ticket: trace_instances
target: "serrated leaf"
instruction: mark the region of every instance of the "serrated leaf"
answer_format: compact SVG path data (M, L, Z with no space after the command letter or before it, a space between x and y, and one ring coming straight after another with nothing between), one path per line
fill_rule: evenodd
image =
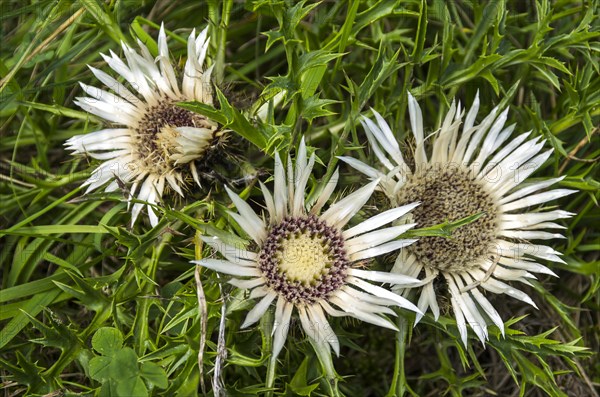
M16 363L6 361L0 358L0 367L7 369L10 373L10 378L11 380L20 384L28 385L31 389L35 389L39 386L48 383L41 375L44 369L25 357L18 349L16 352Z
M198 309L195 307L190 309L185 308L175 316L167 323L161 331L163 333L165 333L184 322L186 322L188 319L196 317L198 313Z
M25 313L36 328L42 333L42 337L34 339L31 341L46 346L56 347L65 350L74 346L79 343L77 336L67 328L68 327L55 321L51 315L47 316L47 320L51 326L47 325L26 313Z
M535 61L535 63L542 63L546 65L555 69L557 69L564 73L568 75L572 75L572 73L565 67L563 63L554 58L548 57L543 57L543 56L538 58L538 61Z
M231 106L226 98L217 87L216 92L220 107L219 111L212 106L198 102L183 102L176 104L183 108L203 115L216 121L224 127L230 129L249 141L263 151L266 146L266 140L259 130L255 127L236 109Z
M507 107L512 100L517 90L520 85L520 80L518 80L502 95L502 99L498 105L499 109L503 109Z
M558 77L552 71L547 69L544 65L540 65L532 62L532 66L549 82L560 92L561 90L560 83Z
M159 226L153 228L141 235L137 235L122 227L115 227L106 225L102 225L108 232L116 238L118 242L128 248L127 258L135 262L139 262L146 254L149 247L155 244L156 240L164 230Z
M314 119L318 117L322 117L334 115L335 113L323 107L339 102L334 100L324 99L319 99L316 95L308 98L303 102L303 108L302 117L310 122Z
M488 70L481 72L480 77L481 77L488 81L492 87L496 95L499 95L499 89L500 91L499 85L497 80L489 70Z
M263 32L264 35L267 36L267 42L265 47L265 51L269 50L271 46L279 41L284 41L285 37L283 33L279 30L272 30L267 32Z
M564 157L568 157L568 153L566 151L564 147L564 142L562 141L555 135L546 128L544 128L543 131L544 135L555 150L562 154Z
M357 95L359 109L362 108L374 93L390 75L402 67L403 66L396 61L401 51L396 52L387 60L384 54L385 50L382 44L379 49L376 60L363 81L359 87Z
M80 301L92 311L99 312L109 304L108 300L101 291L95 288L86 281L78 276L67 271L69 275L73 280L79 289L73 287L58 281L53 281L54 284L62 290Z
M465 69L461 69L446 77L442 76L442 84L448 86L461 85L478 77L486 70L490 68L494 63L502 59L502 55L495 54L479 57L472 65Z
M284 14L283 27L283 31L286 38L291 39L294 37L294 32L297 26L307 14L321 3L315 3L308 6L304 7L306 0L302 0L304 1L297 2L294 6L287 9Z
M326 64L331 61L345 54L338 53L334 53L323 50L316 50L304 54L299 58L298 65L298 72L302 73L307 70L317 66L327 65Z
M124 228L122 227L117 227L105 225L101 226L112 235L121 244L129 248L133 248L139 246L141 242L140 238L137 235L133 234Z
M268 96L274 95L279 92L284 91L292 92L296 91L297 87L292 79L287 76L274 76L266 78L272 82L267 84L263 90L263 95Z
M50 291L36 294L31 298L21 303L20 308L21 311L8 322L0 331L0 348L4 347L7 344L24 328L29 324L29 316L36 316L45 307L51 304L61 292L55 289Z

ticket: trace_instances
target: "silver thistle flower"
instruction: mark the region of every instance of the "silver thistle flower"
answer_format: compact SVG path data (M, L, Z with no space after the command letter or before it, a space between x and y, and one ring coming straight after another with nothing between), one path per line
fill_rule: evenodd
M164 26L161 26L158 38L158 56L154 59L146 46L138 40L139 51L134 50L126 44L122 43L125 62L111 51L109 56L101 54L110 68L125 80L135 93L105 72L90 66L91 72L115 94L81 83L81 87L90 96L77 98L75 103L83 109L112 123L114 127L70 138L65 145L74 155L85 154L102 161L85 183L87 193L103 186L106 192L116 191L121 183L130 184L129 195L139 201L131 207L131 224L135 222L145 202L148 206L148 216L153 227L158 223L158 218L150 206L160 201L167 186L184 198L183 188L192 177L199 186L200 180L194 161L201 158L217 134L218 127L217 123L193 112L174 106L177 101L197 101L213 105L213 92L210 79L212 68L203 69L209 42L206 29L196 36L195 30L189 35L187 49L188 55L180 87L176 72L170 60Z
M573 190L561 189L539 192L564 178L560 177L526 183L526 179L548 159L553 150L540 153L545 143L538 138L527 140L530 131L509 140L516 125L505 126L508 110L498 115L497 107L477 125L475 120L479 107L479 95L464 120L460 105L453 103L440 128L432 137L432 153L427 155L422 113L418 104L409 92L409 111L412 130L416 143L413 168L405 162L398 143L389 126L375 110L376 123L366 118L362 120L371 148L387 172L382 172L353 158L341 157L348 164L371 178L380 180L380 186L394 206L420 200L423 204L407 215L403 221L416 222L419 227L426 227L483 213L480 218L457 229L451 238L425 237L400 252L392 271L414 277L425 276L417 306L424 312L431 308L436 321L440 313L433 282L440 275L444 278L450 291L451 303L462 341L466 345L468 323L483 344L488 338L488 318L504 335L503 319L481 291L511 296L535 307L533 300L526 294L506 282L513 281L529 284L528 279L536 277L531 273L555 274L535 258L564 263L549 245L532 243L528 240L547 240L564 236L541 230L564 228L552 221L569 217L574 214L559 210L526 209L571 194ZM408 291L401 288L400 293L406 295ZM417 322L423 317L418 313Z

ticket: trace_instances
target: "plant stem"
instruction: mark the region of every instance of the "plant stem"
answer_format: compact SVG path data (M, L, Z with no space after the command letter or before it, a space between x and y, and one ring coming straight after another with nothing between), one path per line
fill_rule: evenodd
M402 397L407 390L413 397L415 394L407 384L404 370L405 366L404 362L407 342L410 328L413 322L409 320L400 313L397 320L398 331L396 341L396 354L393 380L387 395L385 396L390 397L394 396L398 397Z
M273 396L273 392L275 376L277 363L277 357L273 355L271 355L267 368L267 375L265 385L269 390L266 393L266 397L271 397Z

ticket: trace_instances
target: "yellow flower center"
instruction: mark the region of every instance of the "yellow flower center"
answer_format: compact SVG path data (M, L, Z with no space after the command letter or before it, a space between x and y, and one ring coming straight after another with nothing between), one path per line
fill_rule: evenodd
M332 260L329 254L327 245L322 238L316 237L312 237L305 233L297 235L290 235L287 239L283 240L277 253L277 257L279 264L279 269L286 274L289 280L295 281L299 281L306 284L310 284L317 280L322 274L326 273L327 269L331 266Z

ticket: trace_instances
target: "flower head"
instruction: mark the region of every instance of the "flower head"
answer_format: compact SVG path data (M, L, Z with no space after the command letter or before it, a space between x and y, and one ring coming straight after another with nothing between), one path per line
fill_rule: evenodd
M355 159L342 157L345 162L374 179L381 179L381 188L395 206L419 200L422 204L405 217L405 221L415 222L421 227L456 221L475 215L482 215L475 220L455 230L451 238L425 237L401 252L392 271L416 277L424 272L425 278L417 306L424 312L430 307L437 321L440 313L433 281L441 275L446 281L462 341L466 345L468 323L483 344L488 337L488 318L504 332L503 320L481 290L498 294L506 294L536 307L527 294L509 285L506 281L517 281L527 284L535 272L555 275L551 270L537 262L535 258L564 263L557 252L547 245L530 243L529 240L549 240L563 235L540 230L564 228L552 221L573 215L561 210L546 211L542 208L526 209L570 194L575 191L564 189L542 191L563 178L555 178L526 183L526 179L548 159L553 150L540 153L545 143L538 138L527 140L530 131L509 140L516 125L505 126L508 110L498 114L497 107L477 125L475 121L479 106L478 94L464 121L460 106L453 103L440 128L433 136L431 153L427 155L422 113L415 99L409 94L409 111L412 130L416 142L413 167L409 167L389 126L375 110L376 123L366 118L362 122L372 149L387 171L384 173ZM417 321L423 317L417 314Z
M198 101L212 105L211 68L203 69L209 42L206 28L197 37L194 29L188 39L188 56L183 73L181 87L178 82L176 72L170 60L164 27L161 26L158 39L158 56L154 58L146 46L138 40L139 52L122 43L125 62L111 51L109 56L101 54L110 68L124 79L134 92L105 72L90 66L92 73L114 93L80 83L88 97L77 98L75 103L83 109L113 124L112 128L70 138L64 145L75 154L86 154L93 158L103 161L84 184L87 188L86 193L105 185L105 192L116 191L121 183L132 184L129 193L131 198L135 197L140 201L132 206L132 225L137 218L145 202L148 203L148 214L153 227L159 222L150 206L160 201L167 186L183 197L182 187L192 178L200 185L198 173L194 161L201 158L216 136L218 128L217 123L202 116L176 106L177 101Z
M415 225L411 224L381 228L401 217L417 205L412 203L382 213L344 230L346 225L368 200L376 187L378 180L370 183L332 205L322 214L321 210L336 188L339 173L335 172L316 201L308 204L305 199L305 189L315 161L314 153L307 160L307 149L302 139L294 167L289 157L287 174L278 154L275 159L274 193L261 183L267 211L266 218L259 216L248 204L232 191L227 190L238 211L229 214L258 246L256 252L234 247L215 237L203 237L204 241L219 251L226 259L203 259L195 263L220 272L242 278L233 278L229 282L237 287L251 290L250 298L260 300L247 315L242 327L246 327L258 321L275 301L273 358L277 357L284 344L293 310L297 311L304 330L320 352L329 354L328 344L338 355L339 345L337 337L330 328L326 316L349 316L390 329L397 328L384 315L395 315L389 306L397 306L418 312L417 307L404 298L369 281L405 286L414 285L418 280L403 275L359 269L357 263L404 247L415 241L396 238Z

